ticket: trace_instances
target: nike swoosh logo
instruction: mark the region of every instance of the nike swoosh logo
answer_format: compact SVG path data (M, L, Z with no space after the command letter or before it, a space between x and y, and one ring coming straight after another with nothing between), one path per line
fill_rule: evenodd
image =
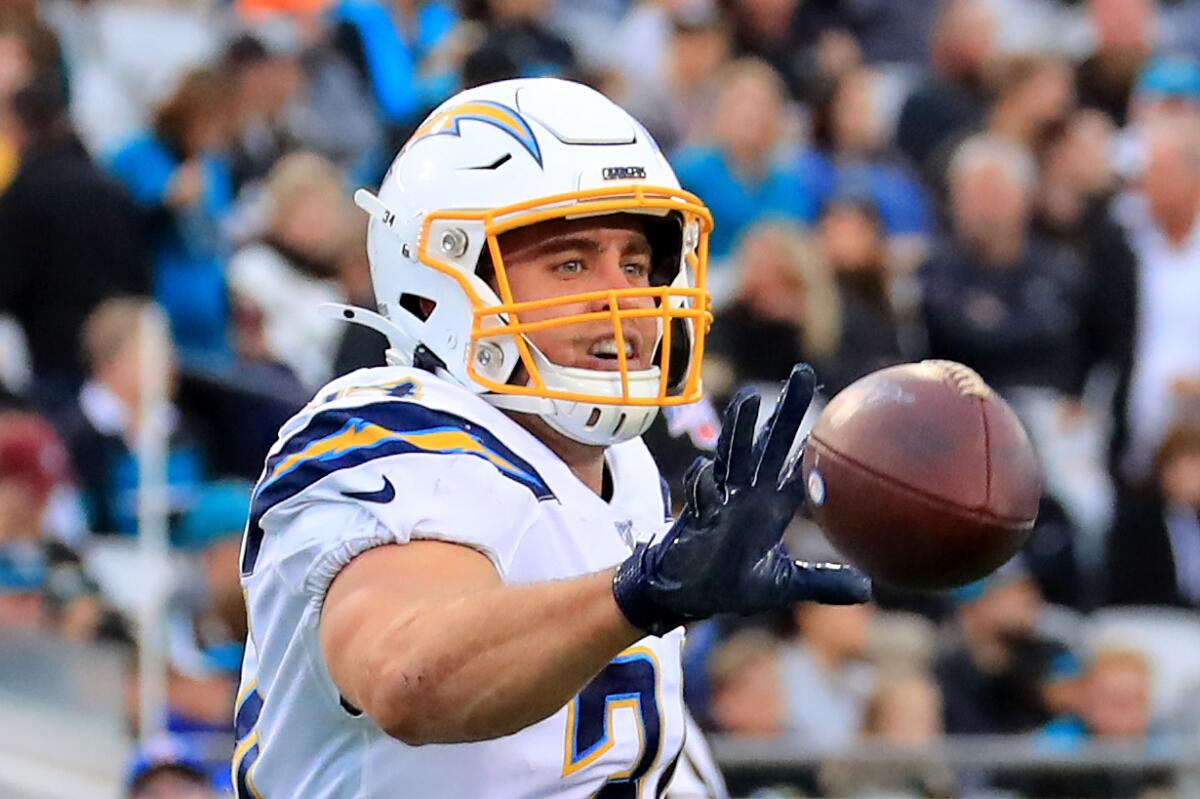
M383 487L377 491L365 492L341 492L345 497L366 502L381 504L388 504L392 502L396 495L395 489L389 478L385 476Z

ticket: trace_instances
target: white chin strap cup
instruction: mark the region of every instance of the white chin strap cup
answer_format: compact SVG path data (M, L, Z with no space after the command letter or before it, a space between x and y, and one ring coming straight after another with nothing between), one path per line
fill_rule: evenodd
M658 412L657 406L634 406L615 404L604 404L512 395L490 394L484 396L495 407L542 416L550 427L570 439L593 446L606 446L634 438L644 433L652 423ZM618 399L622 397L621 373L560 366L552 363L535 347L531 346L531 351L547 389L557 391ZM658 395L661 373L657 366L646 370L628 372L629 392L632 397L651 400Z

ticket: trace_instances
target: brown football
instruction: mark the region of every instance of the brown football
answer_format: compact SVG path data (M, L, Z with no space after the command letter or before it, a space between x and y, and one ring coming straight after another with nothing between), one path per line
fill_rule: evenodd
M1011 558L1024 545L1036 518L1041 491L1041 470L1028 436L1011 408L970 368L951 361L926 361L886 368L862 378L837 395L822 412L811 433L802 458L810 509L818 524L839 552L878 582L900 588L924 590L954 587L983 577Z

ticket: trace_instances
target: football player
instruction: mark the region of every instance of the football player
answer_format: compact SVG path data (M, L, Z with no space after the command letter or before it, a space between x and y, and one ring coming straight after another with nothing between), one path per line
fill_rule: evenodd
M683 190L646 129L599 92L553 78L501 82L462 92L436 109L399 153L377 196L360 190L356 201L370 215L368 252L379 313L346 308L342 314L381 330L390 340L389 366L355 372L330 384L282 429L256 489L240 561L251 626L236 714L235 779L241 799L252 797L652 797L665 795L686 737L680 659L684 623L719 613L751 613L804 600L849 604L869 599L870 583L852 568L795 562L781 549L781 534L803 500L802 481L789 453L815 383L808 367L796 367L765 430L755 439L759 397L741 393L728 409L714 459L698 461L688 473L685 507L673 525L655 464L640 438L660 408L699 400L701 357L711 315L704 277L711 216L699 199Z

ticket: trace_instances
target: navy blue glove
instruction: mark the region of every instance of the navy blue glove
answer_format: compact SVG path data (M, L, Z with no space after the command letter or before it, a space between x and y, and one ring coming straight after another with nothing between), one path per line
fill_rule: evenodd
M828 564L809 564L792 559L782 547L783 532L805 500L799 457L789 462L788 455L814 391L816 379L810 366L795 366L774 412L756 442L754 432L760 405L759 395L746 389L738 393L726 410L714 459L699 458L685 475L686 504L679 518L661 541L640 545L618 568L612 586L618 606L633 625L659 636L690 620L705 618L720 613L750 614L807 600L830 604L856 604L871 599L870 579L853 567Z

